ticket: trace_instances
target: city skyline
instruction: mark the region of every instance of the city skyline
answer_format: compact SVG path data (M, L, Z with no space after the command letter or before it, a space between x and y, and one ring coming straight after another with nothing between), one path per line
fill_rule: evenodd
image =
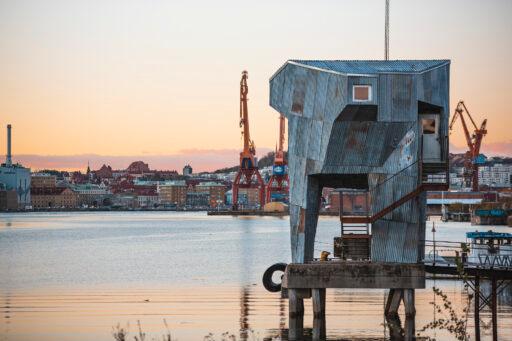
M99 2L49 1L42 4L36 1L0 1L0 49L0 72L5 76L0 82L0 125L13 124L13 159L37 170L61 161L59 169L84 169L88 160L95 169L104 163L113 165L139 159L169 169L181 169L186 162L201 171L236 165L241 143L238 121L238 84L241 70L249 70L249 108L252 137L255 141L259 158L274 149L278 132L278 115L268 104L268 80L277 67L289 58L310 59L382 59L383 51L384 1L317 2L314 7L305 2L260 2L241 6L232 0L218 3L182 4L155 2L148 6L135 1L103 1ZM512 4L506 1L489 2L484 8L476 1L437 2L445 11L435 12L436 2L405 1L393 0L391 4L391 59L451 59L451 111L459 99L464 99L477 122L487 117L489 134L484 139L482 151L491 155L512 155L512 141L509 134L506 97L512 88L506 81L512 74L506 63L512 54L512 24L506 19ZM455 151L463 151L466 146L458 126L450 138ZM0 150L5 151L5 132L0 128ZM283 24L280 20L284 12L293 19ZM371 19L363 28L359 24L364 18ZM304 21L312 22L307 28L300 25Z

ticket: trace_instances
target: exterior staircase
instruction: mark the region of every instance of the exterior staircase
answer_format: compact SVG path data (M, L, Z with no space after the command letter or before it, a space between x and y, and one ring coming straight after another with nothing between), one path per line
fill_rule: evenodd
M365 216L357 216L345 215L340 212L340 218L342 225L347 224L370 224L383 217L410 200L416 197L421 193L425 191L446 191L449 187L449 172L447 163L443 162L444 163L420 163L420 173L421 183L413 190L394 202L390 204L374 214ZM406 170L415 163L389 178L377 186L380 186ZM343 198L339 198L341 203ZM368 191L366 195L370 195Z

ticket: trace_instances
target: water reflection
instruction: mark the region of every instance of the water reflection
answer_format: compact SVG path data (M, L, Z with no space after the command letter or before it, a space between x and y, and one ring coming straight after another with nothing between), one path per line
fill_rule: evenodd
M219 340L221 334L228 331L240 340L288 338L288 301L265 291L261 284L261 274L270 264L289 261L289 227L287 218L252 218L210 217L197 213L113 213L89 214L71 213L52 215L34 214L11 216L12 227L0 229L0 339L12 341L25 340L49 341L60 340L83 341L88 340L113 341L110 328L120 323L123 327L129 322L133 335L139 319L146 334L159 338L165 331L163 321L165 317L174 338L181 341L200 340L211 331ZM327 290L326 335L328 340L381 340L400 335L403 331L390 329L391 322L384 320L385 291L381 290L332 290ZM430 303L434 298L431 286L436 285L446 293L459 312L467 302L467 294L460 281L439 281L427 281L427 289L416 291L416 329L420 328L433 320L434 312ZM499 326L502 339L512 339L512 290L508 288L499 297ZM438 230L448 238L460 240L459 236L474 228L467 224L440 224ZM318 232L318 239L328 241L339 231L339 220L326 218ZM315 326L310 300L305 300L304 334L311 339ZM427 335L436 336L438 340L450 339L441 331L431 331ZM490 321L489 310L483 310L482 321ZM474 325L471 311L468 324L471 331ZM405 321L401 311L402 327Z

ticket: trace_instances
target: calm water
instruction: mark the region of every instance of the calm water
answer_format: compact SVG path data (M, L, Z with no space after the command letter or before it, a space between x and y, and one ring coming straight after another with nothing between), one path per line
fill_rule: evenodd
M119 213L54 213L0 214L0 340L112 340L112 327L118 324L129 328L132 341L139 320L146 333L156 337L165 332L164 318L173 336L180 340L200 340L211 331L219 341L222 333L228 331L241 340L287 338L287 302L264 290L260 282L263 271L272 263L290 261L288 218L207 217L205 213L145 212L124 212ZM327 326L329 339L384 339L388 336L383 320L384 290L327 290ZM499 323L501 340L512 340L512 300L509 291L500 296ZM317 252L332 249L332 237L340 232L337 218L322 218L319 225ZM464 232L476 229L467 224L437 222L436 240L464 241ZM461 308L468 298L460 283L455 281L428 280L427 287L439 286L448 294L457 308ZM432 320L432 289L417 290L417 328ZM312 322L310 302L306 300L305 328L311 328ZM438 331L429 333L441 340L450 338ZM484 323L491 321L487 310L483 315ZM483 331L484 339L489 339L489 331ZM508 231L506 226L496 230Z

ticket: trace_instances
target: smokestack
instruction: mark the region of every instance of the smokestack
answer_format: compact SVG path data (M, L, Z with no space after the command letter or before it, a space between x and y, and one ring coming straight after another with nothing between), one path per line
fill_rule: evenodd
M11 166L12 164L11 143L11 126L9 123L7 126L7 147L6 164L7 166Z

